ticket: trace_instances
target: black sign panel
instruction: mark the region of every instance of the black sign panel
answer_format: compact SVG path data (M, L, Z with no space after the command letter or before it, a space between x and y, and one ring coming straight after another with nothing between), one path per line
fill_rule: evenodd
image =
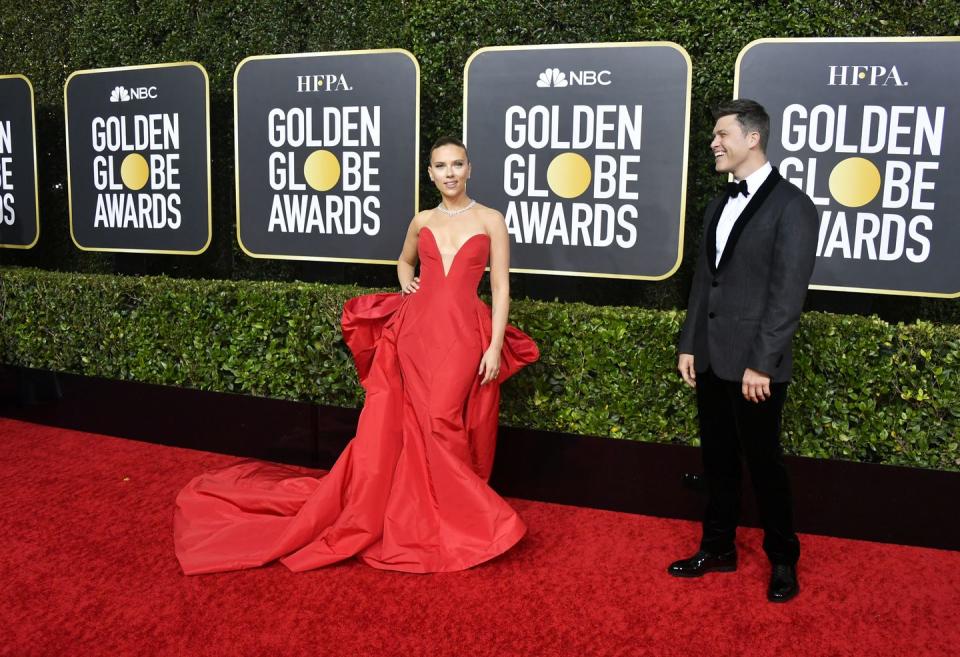
M619 278L664 279L679 267L684 219L691 69L690 58L680 46L666 42L482 48L471 56L465 70L465 137L473 167L469 193L481 202L503 212L512 241L511 261L512 271Z
M784 177L806 192L817 206L821 217L817 264L812 279L812 288L892 294L947 297L960 296L960 223L957 219L960 191L956 178L960 162L960 37L890 39L766 39L749 44L741 53L737 65L736 96L758 100L772 117L768 155Z
M76 245L83 250L195 254L205 251L211 240L208 77L201 65L187 62L73 72L66 82L65 94L71 234Z
M248 255L267 258L395 263L411 219L417 211L419 96L419 66L408 51L394 49L250 57L239 64L235 73L235 129L238 241Z
M21 75L2 75L0 79L0 248L29 249L35 245L39 236L39 224L33 88L28 79Z

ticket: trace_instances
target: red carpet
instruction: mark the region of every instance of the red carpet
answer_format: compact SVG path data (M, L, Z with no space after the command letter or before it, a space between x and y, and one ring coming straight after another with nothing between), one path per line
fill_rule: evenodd
M757 530L740 531L741 570L690 581L668 577L664 566L693 548L699 531L694 523L516 500L511 501L530 527L529 535L507 555L467 572L440 575L407 575L374 570L356 562L296 575L277 565L258 570L189 578L181 575L172 550L172 505L175 494L195 473L237 461L231 457L99 436L0 419L0 561L1 565L0 656L137 656L448 655L452 656L723 655L957 655L960 647L960 553L803 535L802 594L790 605L770 605L764 598L767 574Z

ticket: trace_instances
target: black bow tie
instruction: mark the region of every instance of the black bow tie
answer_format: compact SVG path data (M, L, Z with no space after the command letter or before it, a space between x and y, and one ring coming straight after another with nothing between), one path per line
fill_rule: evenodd
M745 180L742 180L736 183L734 182L728 182L726 188L727 193L730 198L734 198L742 193L745 198L749 196L747 184Z

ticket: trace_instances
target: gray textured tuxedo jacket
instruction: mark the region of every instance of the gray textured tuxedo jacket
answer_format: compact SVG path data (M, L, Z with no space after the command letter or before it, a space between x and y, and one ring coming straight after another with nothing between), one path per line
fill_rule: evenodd
M705 231L696 265L686 318L679 340L678 352L693 354L695 371L704 372L710 367L721 380L740 381L747 367L770 375L773 382L788 382L792 374L791 341L796 330L814 265L818 235L818 213L810 198L795 186L783 179L775 168L755 192L733 227L719 263L716 267L716 227L727 198L725 193L713 199L707 206L704 217Z

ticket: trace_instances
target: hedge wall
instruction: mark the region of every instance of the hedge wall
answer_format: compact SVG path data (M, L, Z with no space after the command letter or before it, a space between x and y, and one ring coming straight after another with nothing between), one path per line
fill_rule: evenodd
M278 282L222 281L70 274L0 268L0 362L80 374L350 406L361 404L361 392L338 327L343 301L364 291L358 287ZM791 454L960 470L960 326L920 322L895 326L875 318L805 313L796 342L796 373L785 414L785 447ZM503 423L539 429L648 441L697 444L693 394L675 375L675 343L682 312L519 300L512 307L512 322L533 336L542 349L542 359L505 386L501 415Z
M31 252L0 250L0 264L85 273L73 276L14 268L0 269L0 361L85 374L350 405L359 404L360 394L337 329L340 304L361 289L352 286L243 282L236 279L306 280L386 286L395 282L392 267L253 260L240 253L234 238L232 74L237 62L251 54L403 47L419 58L422 75L421 133L425 138L461 131L462 68L476 48L494 45L647 40L671 40L686 48L693 60L693 106L684 265L672 279L657 283L519 275L511 280L517 296L586 300L611 307L516 301L513 319L540 341L544 359L508 385L502 409L504 422L537 428L656 441L696 442L692 397L673 374L673 344L689 284L704 205L720 184L706 146L712 122L707 109L731 95L735 59L742 46L760 37L960 35L960 4L953 0L750 2L739 0L360 0L334 3L311 0L92 0L57 3L0 0L0 73L25 73L34 83L37 104L41 240ZM62 91L65 78L76 69L188 60L199 61L210 72L214 239L208 253L198 257L94 254L77 250L69 240ZM960 302L812 292L812 307L870 313L911 322L896 325L868 317L806 313L798 336L797 377L787 411L786 444L792 453L958 470L960 327L912 321L917 318L960 324ZM97 276L97 272L157 273L185 280ZM423 179L421 207L437 202L435 192Z
M694 63L685 265L672 279L659 283L517 275L512 288L523 296L680 309L685 303L703 207L723 181L714 171L707 144L712 123L708 109L731 95L735 60L740 49L755 38L772 37L960 35L960 4L953 0L864 0L853 2L812 0L785 3L735 0L355 0L351 2L317 2L313 0L92 0L55 3L0 0L0 69L29 75L36 89L40 159L41 243L31 252L0 252L0 263L87 272L159 273L180 277L324 280L383 286L393 283L391 267L253 260L242 254L235 244L232 133L232 73L237 63L248 55L259 54L398 47L409 49L419 60L422 73L421 133L427 145L436 135L461 131L462 70L467 57L478 47L496 45L645 40L672 40L687 49ZM208 253L198 257L84 254L72 246L68 235L62 91L67 74L77 69L187 60L198 60L210 72L213 173L214 240ZM849 303L824 293L811 294L822 309L855 309L897 319L925 318L960 323L960 304L950 301L860 295ZM432 205L438 198L424 175L420 206Z

